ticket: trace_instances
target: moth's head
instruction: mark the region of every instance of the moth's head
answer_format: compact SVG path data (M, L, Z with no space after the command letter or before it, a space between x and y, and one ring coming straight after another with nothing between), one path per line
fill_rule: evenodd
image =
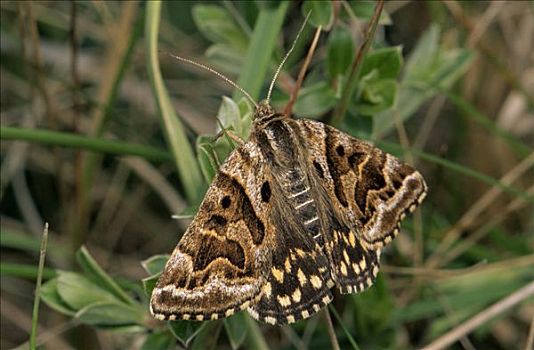
M253 118L256 121L272 116L275 112L271 105L270 106L269 100L266 99L259 102L256 107L255 110Z

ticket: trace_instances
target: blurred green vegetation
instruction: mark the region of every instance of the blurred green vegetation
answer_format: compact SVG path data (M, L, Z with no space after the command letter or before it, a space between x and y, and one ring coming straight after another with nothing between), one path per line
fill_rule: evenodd
M37 326L37 344L45 348L238 349L322 349L331 347L369 349L418 349L460 329L475 316L483 317L495 307L500 311L452 340L451 349L525 349L532 345L534 313L532 282L534 278L534 56L534 8L527 2L387 2L375 27L368 29L377 5L374 1L340 2L231 1L213 2L80 2L1 1L0 5L1 65L1 262L1 348L26 347L32 325ZM401 235L382 253L382 268L374 287L358 295L337 295L330 307L331 329L324 313L290 326L274 327L258 323L243 312L224 320L203 322L156 322L148 313L148 296L167 258L187 226L216 170L235 145L228 136L214 137L222 129L247 138L253 109L241 93L210 73L172 59L167 52L207 64L236 81L258 101L266 95L270 80L311 9L311 18L277 80L271 102L280 112L286 106L315 32L320 25L322 33L293 110L294 115L330 123L355 136L368 140L419 168L431 189L421 209L405 220ZM46 267L38 270L39 250L44 221L50 223ZM31 318L36 276L43 279L39 319Z

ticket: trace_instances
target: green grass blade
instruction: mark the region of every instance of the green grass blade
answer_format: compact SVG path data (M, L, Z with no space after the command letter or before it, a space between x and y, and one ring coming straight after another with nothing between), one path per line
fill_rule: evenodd
M76 254L76 257L79 264L88 276L92 277L95 282L97 282L100 287L110 292L123 302L127 304L134 305L138 304L116 283L116 281L107 274L98 264L90 254L85 246L82 246Z
M417 157L432 163L440 165L450 170L473 178L489 185L497 187L507 193L524 199L530 202L534 203L534 198L526 193L525 191L503 183L497 179L462 165L428 153L415 149L411 149L408 151ZM402 151L402 146L389 142L381 141L376 144L381 148L390 153L400 154L398 153Z
M40 250L40 255L37 276L36 286L35 290L33 307L32 318L32 324L29 343L30 345L30 349L33 350L36 348L36 337L38 322L39 310L41 286L43 274L48 237L48 223L45 223L45 226L43 232Z
M191 204L199 203L205 191L205 184L194 154L193 150L187 138L184 127L176 115L169 96L162 79L158 58L158 34L160 19L161 1L151 1L146 4L145 38L148 52L147 59L148 73L156 102L163 123L164 131L182 182L186 197Z
M245 65L242 70L238 82L239 85L257 100L262 87L265 82L266 76L276 44L276 41L280 33L289 2L281 2L278 7L273 9L266 7L261 9L254 28L245 60ZM234 101L238 101L242 94L236 90L233 95Z
M49 130L12 127L0 127L0 136L2 140L12 140L36 142L48 145L64 147L76 149L82 149L94 152L121 155L139 156L151 161L159 162L172 161L171 155L166 151L152 147L121 142L93 137L87 137L65 132L60 132Z
M39 271L38 267L32 265L15 263L0 262L0 275L5 276L10 276L19 278L30 279L36 279L38 275ZM44 280L48 280L56 276L56 273L55 269L49 268L44 268L42 271L42 277Z
M328 307L345 333L350 343L355 350L360 350L356 342L350 333L350 332L346 327L343 322L343 321L335 308L331 305L328 306Z

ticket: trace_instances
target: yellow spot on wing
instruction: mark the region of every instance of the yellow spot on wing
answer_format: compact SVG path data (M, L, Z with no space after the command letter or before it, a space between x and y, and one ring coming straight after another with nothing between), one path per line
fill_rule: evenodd
M288 318L287 319L288 323L294 323L295 321L295 320L294 316L290 315L286 317Z
M301 293L299 288L297 288L292 295L292 298L295 303L296 303L300 302L301 298Z
M316 289L320 289L322 286L322 282L320 278L316 275L312 275L310 278L310 281L314 288Z
M353 249L354 247L355 249L356 243L356 238L353 232L351 230L349 233L349 243Z
M276 319L274 317L268 316L264 318L264 320L265 322L273 325L276 324Z
M284 272L278 269L273 267L271 270L272 273L275 278L279 283L283 283L284 277Z
M300 285L303 286L307 283L307 279L305 275L301 269L299 268L297 275Z
M341 268L340 266L341 273L345 276L347 276L348 275L347 268L346 264L343 262L341 262Z
M363 259L359 262L359 265L361 270L365 270L366 267L366 263L365 258L361 258Z
M272 291L271 283L267 282L263 287L263 293L267 299L270 299Z
M288 273L292 272L291 271L291 266L289 257L287 258L286 258L285 262L284 266L285 264L285 271Z
M286 307L290 305L291 305L291 301L289 296L285 295L283 296L278 296L277 298L279 303L282 307Z

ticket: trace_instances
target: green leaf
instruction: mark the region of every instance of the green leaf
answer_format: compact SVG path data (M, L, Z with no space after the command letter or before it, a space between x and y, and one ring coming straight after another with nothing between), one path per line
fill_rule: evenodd
M350 5L354 13L357 17L367 21L370 21L374 13L374 10L376 5L376 1L370 1L360 0L358 1L353 1L349 2ZM390 25L393 23L391 18L386 11L382 11L378 24L383 25Z
M196 25L205 37L215 43L219 43L230 44L232 47L242 49L243 53L247 47L248 39L246 35L232 19L231 14L223 7L215 5L195 5L192 10L192 16Z
M229 97L223 96L222 101L217 114L217 119L221 122L223 129L230 129L235 130L240 135L240 124L241 119L238 105L231 99Z
M159 255L155 255L141 262L141 264L145 270L148 274L153 275L160 273L163 269L170 256L166 254L161 254Z
M266 74L270 66L271 61L287 10L290 2L282 2L275 8L262 8L257 18L247 51L245 62L238 81L238 85L248 92L253 98L258 99L262 87L265 82ZM233 99L236 100L243 94L236 90L233 95Z
M321 26L324 28L329 26L333 19L333 3L329 1L306 0L302 6L302 14L306 17L311 10L311 13L309 21L312 25L316 27Z
M412 116L421 106L425 102L436 95L441 90L448 90L455 81L464 73L472 59L473 54L465 49L450 49L446 50L439 47L439 29L434 24L423 36L407 61L402 79L399 85L397 114L402 122ZM391 110L387 110L376 115L374 119L374 133L373 138L379 138L385 133L392 129L395 120Z
M78 311L75 316L77 318L83 323L91 325L103 327L118 326L137 324L142 325L145 312L141 308L128 305L118 302L97 302L86 306Z
M363 61L360 76L363 77L375 70L378 72L378 77L382 79L397 79L403 63L402 52L401 46L396 46L394 47L390 47L373 50L366 55Z
M0 262L0 273L3 277L5 275L10 276L28 279L35 280L38 274L38 267L34 265L23 264L3 262ZM48 280L56 276L55 270L51 268L43 268L42 273L42 277L44 280Z
M169 329L172 333L182 344L186 348L188 348L189 344L202 329L206 327L210 322L201 322L179 321L168 321L167 324Z
M143 279L142 280L143 288L145 292L145 293L149 298L152 294L153 290L155 287L161 273L159 273Z
M141 345L141 350L169 350L175 348L175 340L168 331L157 331L148 335L145 340L142 346Z
M248 317L248 314L244 312L240 312L229 318L224 319L224 326L232 348L235 350L241 347L246 338L248 330L248 324L245 317Z
M106 302L118 302L118 299L110 292L101 288L96 284L82 275L76 273L64 271L58 271L57 286L57 291L61 299L72 309L79 310L93 303Z
M354 58L355 50L352 36L349 29L347 27L339 25L334 28L328 37L327 56L326 58L329 75L332 79L344 74L350 66Z
M105 272L92 257L85 246L83 246L76 252L76 260L85 273L100 287L107 290L113 294L124 303L133 305L136 304L134 300Z
M47 282L42 285L41 292L41 298L48 306L57 311L66 315L71 316L75 316L75 310L68 305L61 297L58 291L58 278L54 278Z
M201 172L197 163L195 155L189 142L184 128L181 122L176 115L168 93L162 79L158 58L158 33L160 18L161 2L157 1L152 1L147 3L147 11L145 27L145 36L147 48L147 61L148 73L159 114L162 120L167 142L173 154L174 158L183 188L189 203L195 204L200 202L205 191L205 184L203 181Z
M395 80L391 79L384 79L366 84L363 90L362 95L355 107L357 113L367 116L372 116L382 111L390 108L394 105L397 89L397 84Z
M327 83L323 81L301 89L294 107L295 114L308 118L314 118L322 115L334 107L337 102L336 94Z

